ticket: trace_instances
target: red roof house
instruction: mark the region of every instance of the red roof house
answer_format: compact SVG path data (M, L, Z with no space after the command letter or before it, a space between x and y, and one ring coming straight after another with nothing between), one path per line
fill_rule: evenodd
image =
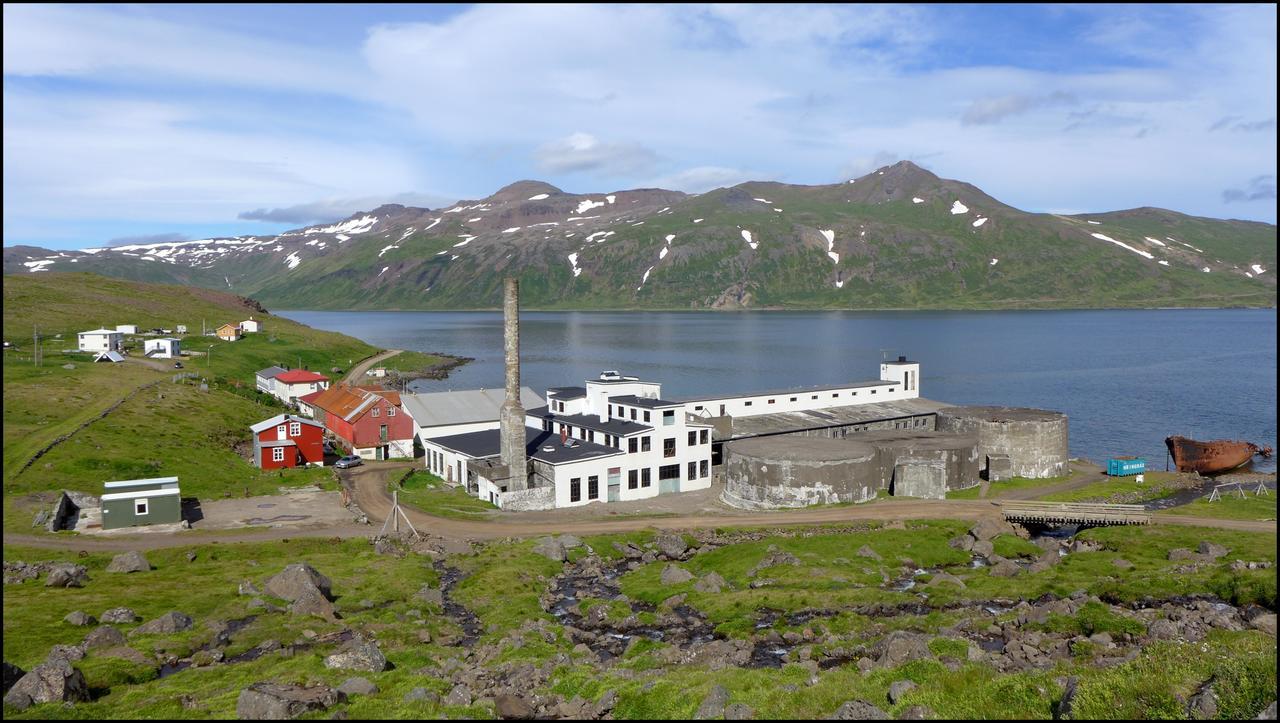
M356 455L375 460L413 457L415 428L412 418L402 409L399 393L339 385L313 395L305 395L304 402L315 411L317 419L323 418L325 428Z
M250 426L254 436L254 464L263 469L273 469L315 465L323 466L324 458L323 447L324 427L315 421L289 414L282 414Z

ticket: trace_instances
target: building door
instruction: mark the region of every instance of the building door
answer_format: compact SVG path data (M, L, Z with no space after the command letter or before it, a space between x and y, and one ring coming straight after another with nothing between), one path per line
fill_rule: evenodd
M621 480L621 468L609 468L607 479L608 484L607 491L607 502L616 502L620 500Z

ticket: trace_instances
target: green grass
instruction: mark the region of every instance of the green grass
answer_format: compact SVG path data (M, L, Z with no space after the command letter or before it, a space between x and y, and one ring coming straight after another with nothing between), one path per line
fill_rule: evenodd
M400 501L429 514L454 519L487 519L499 509L491 503L468 494L461 486L453 487L446 485L444 480L425 470L416 470L401 485L394 481L388 483L388 491L397 490Z
M427 371L448 361L446 357L414 351L403 351L398 354L384 360L376 365L391 370L410 373Z
M1146 474L1142 484L1137 483L1133 476L1110 478L1076 489L1044 496L1037 499L1045 501L1068 502L1105 502L1122 500L1128 503L1138 503L1163 497L1181 488L1175 484L1179 476L1175 473L1151 472Z
M1256 496L1250 489L1244 498L1240 498L1236 493L1224 494L1220 500L1210 502L1205 498L1159 513L1176 516L1189 516L1224 519L1253 520L1275 520L1277 516L1277 494L1273 489L1268 495Z
M1071 479L1073 475L1066 475L1056 477L1037 479L1014 477L1006 481L991 482L986 499L996 499L1010 492L1056 485ZM963 490L949 491L946 495L946 499L980 499L980 485Z

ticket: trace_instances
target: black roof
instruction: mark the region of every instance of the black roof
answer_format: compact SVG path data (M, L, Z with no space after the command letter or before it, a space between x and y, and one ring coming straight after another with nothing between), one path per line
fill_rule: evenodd
M651 409L683 406L683 403L647 397L638 397L634 395L620 395L610 398L610 402Z
M610 419L602 423L597 415L591 415L560 413L551 412L548 407L540 407L526 411L527 415L581 427L588 429L620 436L625 436L653 430L651 426L620 419Z
M558 401L567 401L586 397L586 390L584 387L570 386L568 387L554 387L547 390L549 396L553 394Z
M622 454L621 450L598 444L572 438L573 447L565 447L560 443L560 434L526 426L526 453L528 457L549 463L575 462L599 457ZM501 454L501 431L494 429L429 439L425 442L439 445L473 458L493 457ZM550 452L542 451L545 446L553 446L554 450Z

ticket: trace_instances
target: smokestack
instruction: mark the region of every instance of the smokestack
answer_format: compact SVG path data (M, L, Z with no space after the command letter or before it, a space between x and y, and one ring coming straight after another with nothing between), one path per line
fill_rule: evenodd
M525 413L520 400L519 343L519 322L518 279L506 278L504 282L504 343L506 396L500 412L501 460L509 468L509 479L508 488L512 491L527 489L527 464L525 446Z

